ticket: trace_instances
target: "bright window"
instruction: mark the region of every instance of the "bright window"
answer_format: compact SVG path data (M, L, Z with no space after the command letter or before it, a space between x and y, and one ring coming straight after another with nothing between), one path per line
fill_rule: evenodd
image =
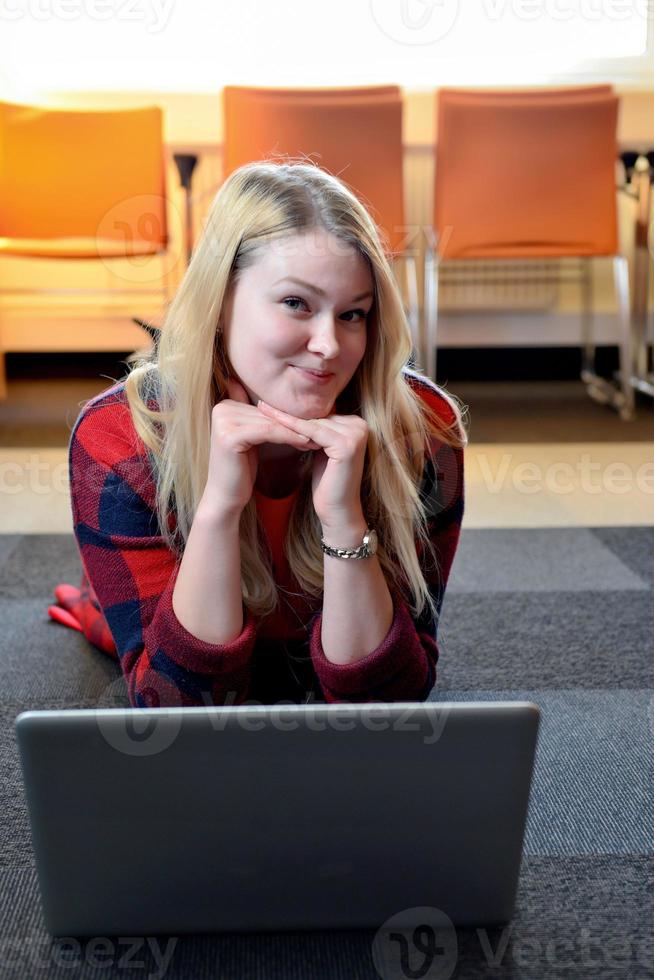
M337 85L391 83L418 88L449 84L538 84L558 79L597 76L609 81L649 76L652 59L648 49L649 0L333 0L322 5L302 0L69 0L0 0L0 97L28 98L59 91L129 90L215 92L225 84L296 85Z

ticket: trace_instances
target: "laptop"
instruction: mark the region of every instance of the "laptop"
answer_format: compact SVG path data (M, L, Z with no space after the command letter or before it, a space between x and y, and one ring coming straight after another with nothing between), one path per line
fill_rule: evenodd
M53 936L128 935L376 928L387 922L418 925L428 909L455 926L487 926L508 923L514 911L540 714L532 702L410 702L290 704L189 707L26 710L15 721L45 926Z

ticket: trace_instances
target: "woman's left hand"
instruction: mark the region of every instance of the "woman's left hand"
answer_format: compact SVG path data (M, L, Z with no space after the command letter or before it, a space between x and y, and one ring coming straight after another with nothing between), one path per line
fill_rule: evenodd
M344 528L360 522L362 513L361 486L369 432L367 423L360 416L332 414L324 418L306 420L295 417L260 401L257 406L262 413L296 431L309 437L308 449L315 448L312 477L312 491L314 508L323 528Z

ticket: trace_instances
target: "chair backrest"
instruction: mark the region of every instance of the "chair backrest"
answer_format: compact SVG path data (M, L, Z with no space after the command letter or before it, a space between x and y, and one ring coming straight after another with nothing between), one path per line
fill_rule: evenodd
M166 190L162 110L156 106L136 109L86 111L54 109L0 102L0 251L4 254L34 255L68 258L147 255L161 252L167 245Z
M502 91L441 89L437 93L437 140L434 199L434 226L437 233L439 255L442 259L500 257L512 258L611 255L618 251L616 184L618 98L608 84L543 90Z
M403 153L402 142L402 95L399 86L378 86L358 88L308 89L276 89L227 86L223 91L225 146L224 158L225 176L245 163L266 159L282 161L283 156L305 156L346 183L367 207L384 236L384 244L390 252L401 248L406 235L404 224Z
M612 84L598 84L594 85L554 87L535 87L526 89L496 88L459 88L443 87L438 90L449 102L458 101L463 102L473 99L492 97L509 97L515 100L525 99L530 100L544 97L551 101L561 98L567 100L578 96L584 98L615 94Z

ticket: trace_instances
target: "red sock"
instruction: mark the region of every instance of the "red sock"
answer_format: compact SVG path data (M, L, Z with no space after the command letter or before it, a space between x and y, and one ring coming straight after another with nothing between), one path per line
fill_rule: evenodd
M50 617L66 626L81 631L92 645L119 662L115 643L94 591L83 572L80 588L63 583L55 587L54 592L58 605L52 605L47 609Z

